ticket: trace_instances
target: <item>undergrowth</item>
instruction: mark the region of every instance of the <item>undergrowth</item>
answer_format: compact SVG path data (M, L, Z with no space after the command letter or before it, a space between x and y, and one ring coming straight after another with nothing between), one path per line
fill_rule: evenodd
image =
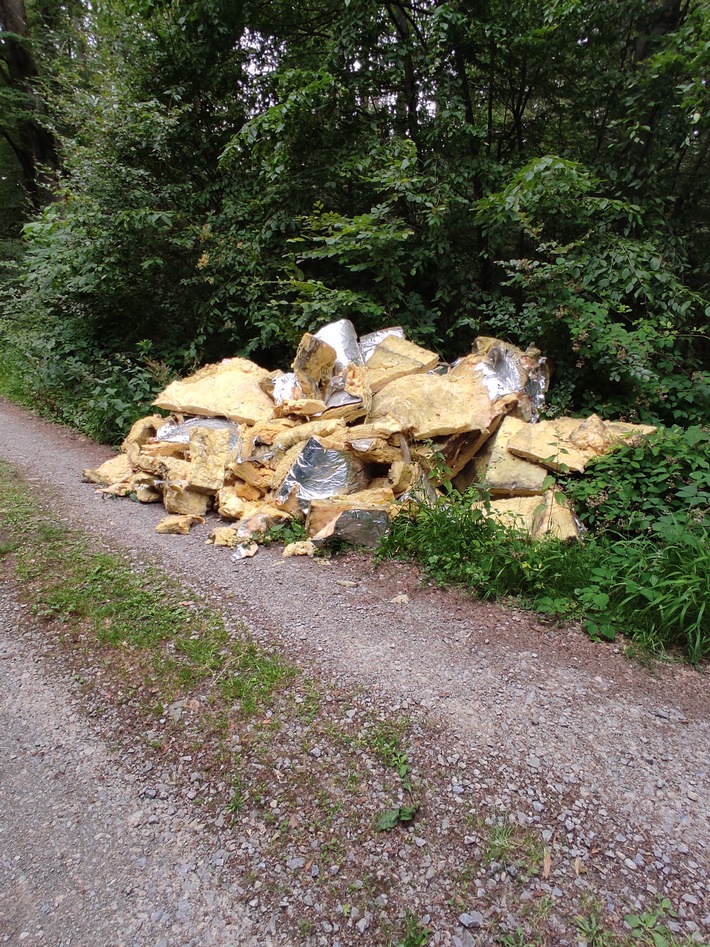
M151 412L152 401L174 376L177 364L170 367L163 359L154 358L149 341L139 343L132 351L108 356L97 347L77 339L65 338L59 331L51 338L45 338L41 326L42 316L14 318L17 303L10 290L0 287L0 343L0 394L18 404L32 408L47 418L72 427L99 442L118 445L135 420Z
M659 430L640 443L630 443L609 454L599 457L588 466L582 478L567 478L564 488L566 494L574 503L577 514L585 525L596 532L612 533L622 537L633 538L649 533L660 538L672 538L680 529L692 529L698 525L710 526L710 430L696 425L685 429L677 427Z
M583 542L568 544L552 539L533 541L528 535L497 523L481 509L472 508L473 494L452 493L432 504L421 499L394 519L390 533L382 540L377 557L418 561L427 576L440 585L462 585L482 599L504 599L515 596L524 604L549 615L581 620L590 635L610 640L622 633L656 654L680 647L694 664L710 655L710 623L705 605L710 584L710 531L704 518L692 523L664 509L647 532L625 537L612 530L587 535Z

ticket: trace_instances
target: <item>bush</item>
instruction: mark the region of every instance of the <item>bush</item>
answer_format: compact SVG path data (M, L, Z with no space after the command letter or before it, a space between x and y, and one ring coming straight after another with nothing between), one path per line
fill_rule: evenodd
M622 540L604 547L608 557L593 569L581 600L588 610L587 629L613 639L617 629L654 652L663 652L676 646L685 650L691 662L697 663L710 655L710 624L706 618L707 591L710 587L710 530L704 527L691 531L678 527L673 537L661 542L646 539Z
M583 479L569 479L564 488L567 496L573 500L578 515L584 524L598 532L605 531L628 537L638 536L653 531L662 539L669 529L672 533L680 526L691 528L695 525L710 525L710 431L697 425L686 430L677 427L662 429L639 444L629 444L611 454L598 458L589 466Z
M452 494L432 505L418 501L396 518L378 550L378 558L397 558L419 562L428 577L441 585L461 585L484 599L505 599L512 596L540 612L580 620L591 637L613 640L620 632L657 654L676 647L683 649L693 664L710 655L710 626L707 621L705 600L710 583L710 529L698 525L691 530L664 513L665 532L649 538L590 537L584 542L569 545L552 539L532 541L527 534L499 525L479 510L470 508L474 493Z
M47 417L73 427L95 440L112 444L118 444L135 420L151 411L151 401L175 373L165 363L152 357L149 343L140 344L129 354L108 357L89 343L66 332L49 337L37 325L39 317L25 310L16 321L9 317L18 304L13 299L0 325L0 392L14 401L34 408Z

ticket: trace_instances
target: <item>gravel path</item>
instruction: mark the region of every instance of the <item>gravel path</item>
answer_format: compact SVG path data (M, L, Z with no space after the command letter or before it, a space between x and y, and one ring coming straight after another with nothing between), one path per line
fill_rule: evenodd
M232 564L227 551L204 545L211 523L186 537L160 536L153 531L162 509L106 499L80 480L81 468L96 466L112 452L0 401L0 458L16 465L67 520L130 552L140 560L155 559L195 587L202 597L247 621L257 639L280 643L297 662L334 682L363 687L386 708L418 707L442 727L444 757L458 773L461 792L474 794L515 811L525 809L529 824L549 837L565 837L562 855L570 860L594 838L604 839L605 871L627 886L631 902L650 868L681 902L680 928L704 940L710 929L707 876L710 865L710 738L708 677L680 664L651 670L629 661L618 647L592 644L579 631L553 629L535 617L421 585L416 570L395 563L374 567L367 559L351 556L324 564L307 559L282 560L277 548L262 549L254 559ZM84 850L101 859L101 836L123 838L114 887L100 893L70 873L91 872L91 857L71 858L78 848L72 806L91 810L93 779L88 768L98 766L105 775L116 767L77 718L67 726L59 697L41 710L42 679L20 644L12 644L2 670L16 678L24 666L23 689L3 697L31 730L11 739L22 767L4 753L2 793L27 807L26 824L54 825L50 842L40 831L16 839L17 854L0 856L16 887L32 890L33 862L67 877L66 891L86 887L85 898L105 898L106 914L123 929L128 945L142 915L159 932L175 922L175 889L184 884L174 837L160 826L170 801L162 801L156 824L145 820L125 834L142 802L132 799L130 782L120 790L121 800L95 793L96 822L85 830ZM250 943L225 931L226 916L200 894L218 889L191 876L194 887L183 900L193 933L169 935L167 943ZM33 934L43 919L41 904L14 894L11 901L13 922ZM65 763L83 800L53 798L70 780L55 775ZM185 854L201 844L198 832L181 839ZM30 794L19 788L23 770L37 789ZM51 849L44 855L30 853L40 840ZM215 941L206 940L202 924L213 924ZM12 638L12 618L4 617L2 630ZM208 921L200 921L200 903L210 908ZM109 813L109 824L101 827L100 809ZM137 894L126 895L131 873ZM170 916L151 921L163 909Z
M77 714L60 688L48 679L37 662L36 637L23 638L23 609L0 587L0 790L3 798L0 819L0 943L50 944L54 947L102 947L145 944L155 947L206 947L211 944L261 947L272 942L263 931L256 937L252 921L237 903L239 893L220 875L225 856L217 839L202 830L195 813L177 798L171 786L163 784L153 798L146 795L129 762L113 757L88 723Z

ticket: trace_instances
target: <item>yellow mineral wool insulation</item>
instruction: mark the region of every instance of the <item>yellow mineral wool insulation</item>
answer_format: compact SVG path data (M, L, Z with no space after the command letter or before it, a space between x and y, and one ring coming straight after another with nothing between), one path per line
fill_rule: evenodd
M326 409L326 405L323 400L314 398L305 398L301 399L287 399L282 404L274 406L274 415L279 418L291 416L309 418L315 417L323 414Z
M293 542L285 546L282 554L285 558L301 556L313 557L317 553L317 548L311 540Z
M163 501L166 511L173 514L204 515L209 507L211 499L208 495L174 483L166 483L163 489Z
M467 489L475 476L479 483L494 496L524 496L541 495L544 491L545 480L550 475L544 467L515 455L507 448L510 441L527 423L512 416L507 416L503 420L496 433L485 446L484 451L474 459L469 482L456 481L455 486L459 489Z
M84 469L83 474L84 480L93 483L101 485L110 486L130 477L133 471L131 463L127 455L122 453L115 456L106 461L95 469Z
M236 528L231 527L216 527L211 533L209 538L215 546L230 547L235 547L243 541L238 537Z
M226 466L235 452L234 435L228 429L212 429L196 427L190 433L190 466L187 479L189 486L198 491L215 494L224 484Z
M302 338L296 353L292 367L301 388L307 398L319 398L332 377L337 356L334 348L324 341L307 332Z
M629 436L650 434L655 428L645 425L636 425L604 422L595 414L584 420L567 417L562 417L524 425L508 440L508 450L517 456L539 464L553 471L581 473L592 458L611 452Z
M347 429L343 423L335 418L330 420L316 420L303 423L289 430L280 433L273 441L274 450L286 451L295 445L305 441L312 436L338 436L345 440Z
M414 475L414 468L412 464L401 461L397 461L392 464L388 473L388 480L395 496L398 497L409 489L412 483Z
M220 516L226 519L233 519L237 520L242 518L248 501L239 495L238 491L232 486L224 487L218 491L216 505Z
M206 366L187 378L172 382L153 402L155 406L170 411L206 417L224 417L235 422L250 424L265 420L273 415L274 402L262 389L260 383L270 377L270 373L249 360L241 358L226 359L220 363Z
M205 521L203 517L195 515L186 514L184 515L174 515L163 518L157 525L155 529L156 532L166 534L185 535L189 533L191 527L197 523L204 524Z
M376 420L387 415L394 417L402 424L403 429L410 432L416 441L455 434L490 431L495 420L509 409L512 402L502 399L494 405L481 378L474 374L450 375L434 375L426 374L409 376L392 382L374 396L370 419Z
M366 363L366 379L374 395L391 382L403 377L432 370L439 363L439 356L403 338L393 335L387 337L376 347Z
M580 535L575 519L566 502L556 490L549 490L542 496L518 496L491 501L489 509L481 502L474 503L472 508L479 509L503 525L521 532L528 533L533 539L554 538L562 540L580 539Z
M227 466L227 473L230 473L262 493L270 488L274 474L270 467L260 464L246 461L241 463L237 462L230 462Z
M124 440L121 447L122 451L126 453L130 460L133 466L137 466L137 461L138 455L141 449L155 434L159 427L165 423L165 419L158 415L152 415L138 420L133 424L129 433Z

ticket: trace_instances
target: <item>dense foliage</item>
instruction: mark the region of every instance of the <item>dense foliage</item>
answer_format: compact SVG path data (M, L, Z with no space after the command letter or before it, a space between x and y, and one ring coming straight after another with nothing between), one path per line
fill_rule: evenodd
M4 375L11 371L13 341L30 364L34 396L103 436L115 435L142 397L171 373L224 355L247 354L270 366L287 362L302 331L346 315L363 331L395 322L446 356L462 353L480 331L539 346L555 361L554 406L679 422L702 420L708 411L708 195L710 16L706 0L556 0L471 3L467 0L259 2L126 0L108 6L51 0L0 0L0 100L4 106L2 167L44 133L45 156L33 152L20 168L30 197L46 186L53 152L62 158L51 201L27 223L23 278L4 307ZM98 424L91 420L100 387L115 389ZM26 7L23 36L8 29Z

